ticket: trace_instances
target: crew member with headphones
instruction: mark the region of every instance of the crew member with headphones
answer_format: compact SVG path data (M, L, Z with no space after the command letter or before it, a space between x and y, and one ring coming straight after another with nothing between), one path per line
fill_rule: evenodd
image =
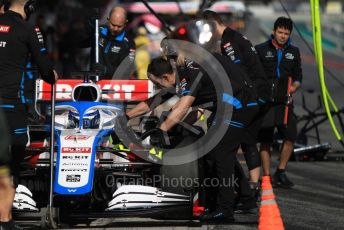
M44 80L52 85L58 77L53 68L52 64L44 54L43 39L42 35L38 27L31 26L27 21L36 8L34 0L12 0L8 10L4 14L0 15L0 106L4 112L5 123L9 126L7 135L10 137L10 145L7 150L0 153L0 230L17 229L22 229L13 222L11 212L15 191L17 185L19 172L19 166L23 159L26 145L28 141L27 132L27 112L23 93L23 79L26 65L29 54L37 64L40 74ZM6 133L1 133L1 135L6 135Z
M0 0L0 15L4 13L6 11L6 7L7 3L6 5L7 1L5 0Z

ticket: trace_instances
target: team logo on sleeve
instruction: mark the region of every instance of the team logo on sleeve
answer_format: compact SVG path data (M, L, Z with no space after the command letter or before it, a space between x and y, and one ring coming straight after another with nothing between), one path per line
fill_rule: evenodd
M180 89L180 94L184 96L185 95L189 94L190 92L190 90L188 90L188 84L185 78L183 78L180 82L179 86L180 84L179 91Z
M37 27L36 26L35 30L38 40L40 43L44 43L43 37L42 33L41 33L39 28Z
M4 25L0 25L0 33L8 33L10 30L10 26Z

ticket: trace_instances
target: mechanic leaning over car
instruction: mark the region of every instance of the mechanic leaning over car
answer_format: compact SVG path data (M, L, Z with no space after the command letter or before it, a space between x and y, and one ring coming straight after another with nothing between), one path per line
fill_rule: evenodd
M238 185L235 188L237 195L235 207L235 213L257 213L257 205L252 198L253 194L257 199L258 197L259 190L254 187L251 191L250 183L248 185L246 176L239 161L236 158L235 165L235 177ZM200 68L200 66L192 60L186 58L175 50L173 47L173 42L171 42L166 38L161 41L161 48L164 54L171 62L171 59L175 59L176 64L181 68ZM217 188L205 187L204 190L204 198L200 196L200 200L205 201L201 205L207 206L207 211L215 209L216 203ZM256 120L259 114L255 118L246 129L246 133L251 133L244 138L242 138L243 142L242 145L249 144L255 146L256 142L256 134L250 130L254 129L258 129ZM203 162L203 175L209 180L214 174L214 162L213 158L209 156L205 156L201 162ZM204 114L204 109L197 108L198 114L191 112L188 115L183 121L192 125L200 116L199 112ZM257 106L253 106L251 104L250 108L244 108L241 110L249 113L256 114ZM209 119L208 117L208 129L211 125L211 121L215 114L214 111ZM222 33L214 36L215 37L221 37ZM185 39L185 37L176 36L180 39ZM213 24L214 29L217 24ZM221 60L226 60L222 56ZM244 75L242 80L245 80ZM255 105L258 103L252 103ZM258 160L260 159L258 154Z
M12 0L8 11L0 16L0 91L1 107L4 112L6 122L9 128L10 146L6 152L0 157L1 176L0 183L0 213L1 229L21 229L13 222L11 211L19 173L19 168L24 156L25 147L28 141L27 130L27 113L23 98L23 94L22 79L24 76L27 59L30 53L38 67L40 74L44 80L52 85L58 77L51 63L44 54L43 39L38 27L32 26L26 21L35 10L36 6L34 0Z
M140 103L126 114L129 119L142 115L150 111L174 95L179 95L179 100L173 108L169 115L151 135L151 144L162 143L159 145L166 146L164 134L170 130L182 120L190 107L200 105L206 103L211 103L214 105L209 110L215 113L217 97L215 88L210 78L201 69L195 68L184 68L178 67L177 70L180 82L176 87L176 75L169 61L163 58L157 58L152 60L148 68L148 77L153 83L162 89L159 93L147 100ZM222 182L234 177L234 166L236 159L236 154L242 138L248 138L244 128L230 125L225 135L217 146L213 148L209 154L216 169L216 173L220 181ZM203 216L204 220L226 221L233 222L234 196L234 186L218 186L217 209ZM244 74L241 69L232 63L228 63L227 58L220 54L214 54L214 56L222 65L231 79L239 85L240 90L233 87L234 95L240 100L242 95L238 95L238 92L250 91L250 88L245 86L243 78L239 75ZM240 122L244 126L252 122L255 113L250 113L242 114L235 112L232 117L234 122ZM251 193L248 193L245 201L255 204L255 200ZM198 76L201 71L204 75L196 87L191 87L194 82L198 82ZM255 100L252 92L251 100ZM156 97L161 97L157 101ZM246 180L247 186L249 182ZM228 143L231 143L229 147Z
M287 177L285 173L285 169L289 159L293 151L293 146L297 136L297 123L295 115L293 111L293 105L291 95L300 87L302 79L301 57L299 49L291 44L290 36L293 28L293 23L291 19L283 17L279 17L275 22L271 38L267 41L256 46L257 51L263 66L269 82L273 104L266 115L265 120L271 122L263 122L264 127L259 134L261 145L260 149L264 175L270 175L270 168L271 146L273 140L275 126L283 137L283 143L279 163L272 181L275 185L290 189L294 185ZM286 112L286 103L288 110ZM287 117L286 122L283 120ZM274 114L273 117L269 115ZM287 91L288 87L290 92Z
M259 103L261 112L257 116L249 129L252 133L253 136L257 137L264 111L264 107L269 95L269 90L265 73L258 55L250 41L244 36L235 30L232 29L224 24L220 16L215 12L208 10L201 13L201 19L214 21L216 25L216 30L221 37L221 53L227 57L231 61L244 69L254 85L257 95L257 102ZM259 153L255 143L247 144L249 143L242 143L241 145L249 172L250 176L250 186L253 191L258 192L258 183L260 171L261 161Z

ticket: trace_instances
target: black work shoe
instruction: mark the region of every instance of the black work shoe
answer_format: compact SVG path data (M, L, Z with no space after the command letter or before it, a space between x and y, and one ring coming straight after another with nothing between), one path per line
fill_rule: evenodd
M273 176L273 182L274 186L279 187L285 188L288 189L292 188L294 185L294 183L290 181L286 175L285 171L279 172L277 171Z
M235 214L256 214L258 213L258 209L255 196L254 198L244 201L240 202L235 206L234 211Z
M23 230L23 228L22 228L15 223L14 220L11 220L7 222L0 222L0 230Z
M202 217L201 215L201 221L214 222L234 223L234 219L233 214L228 214L230 213L220 210L216 210L214 211L209 213L205 213Z

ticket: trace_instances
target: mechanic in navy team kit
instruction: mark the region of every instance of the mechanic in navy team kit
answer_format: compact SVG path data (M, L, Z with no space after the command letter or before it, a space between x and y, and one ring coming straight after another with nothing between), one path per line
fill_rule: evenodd
M87 26L83 29L74 33L71 33L60 42L63 47L67 49L71 49L77 47L82 48L91 47L91 70L94 71L100 75L100 79L111 79L119 66L124 61L124 68L120 74L123 75L129 75L134 66L134 62L136 47L134 41L125 29L128 23L126 10L121 7L117 6L112 8L107 19L108 24L99 26L99 62L96 64L95 55L95 31L94 22L86 22ZM124 79L127 79L131 76L123 76Z
M273 141L274 133L274 129L276 126L284 141L282 147L279 163L276 172L273 177L273 184L279 186L286 188L290 188L294 185L287 177L285 173L285 169L289 159L293 151L293 145L297 136L297 123L295 115L293 111L293 103L289 103L288 108L288 112L286 112L286 103L291 100L287 90L289 86L291 95L300 87L302 79L301 57L299 49L291 44L290 37L293 27L293 23L291 19L283 17L279 17L275 22L271 39L263 43L255 46L262 63L269 82L269 87L273 90L271 92L273 104L266 116L267 123L259 135L261 146L261 155L264 175L270 175L270 167L271 145ZM288 118L285 125L284 117ZM291 84L288 84L289 77Z
M202 18L206 20L210 20L215 22L217 31L221 37L221 53L227 57L231 61L244 69L254 85L257 95L257 100L260 105L265 104L269 96L269 90L265 73L258 55L250 41L244 36L235 30L225 26L220 16L216 13L207 9L201 15ZM251 189L257 193L259 191L258 184L261 162L259 153L256 144L256 140L251 143L242 143L241 147L244 153L246 163L250 172L250 183ZM253 136L257 137L264 112L264 106L261 106L261 111L256 118L249 129ZM251 105L255 107L259 105Z
M0 213L1 229L20 229L12 219L11 211L16 187L20 164L23 159L25 147L28 141L27 132L27 114L23 93L22 79L23 79L29 53L37 65L41 76L46 81L53 84L58 77L56 72L53 69L52 63L44 55L43 39L38 27L32 26L25 21L35 9L35 1L31 0L12 0L9 10L0 17L0 91L1 107L4 112L6 122L9 129L10 143L10 147L0 158L0 204Z
M119 74L130 74L128 70L134 67L134 62L136 47L133 40L125 29L128 22L126 9L117 6L112 8L107 19L108 21L107 25L103 25L99 26L99 62L96 64L95 55L94 37L95 29L93 26L87 26L85 30L80 31L76 34L71 34L70 37L66 37L63 42L64 47L68 48L81 47L91 47L91 69L99 74L101 79L111 79L116 71L123 61L126 68ZM95 24L93 22L88 22L89 25ZM131 76L123 76L128 79Z
M134 41L128 36L125 30L128 21L127 18L127 13L124 8L120 7L113 7L109 14L108 21L108 26L100 26L99 49L99 63L103 66L101 66L100 70L104 75L103 79L111 79L117 69L124 60L129 57L128 64L133 64L135 56L135 49L136 49ZM97 65L93 67L97 69ZM94 57L93 53L91 57Z

